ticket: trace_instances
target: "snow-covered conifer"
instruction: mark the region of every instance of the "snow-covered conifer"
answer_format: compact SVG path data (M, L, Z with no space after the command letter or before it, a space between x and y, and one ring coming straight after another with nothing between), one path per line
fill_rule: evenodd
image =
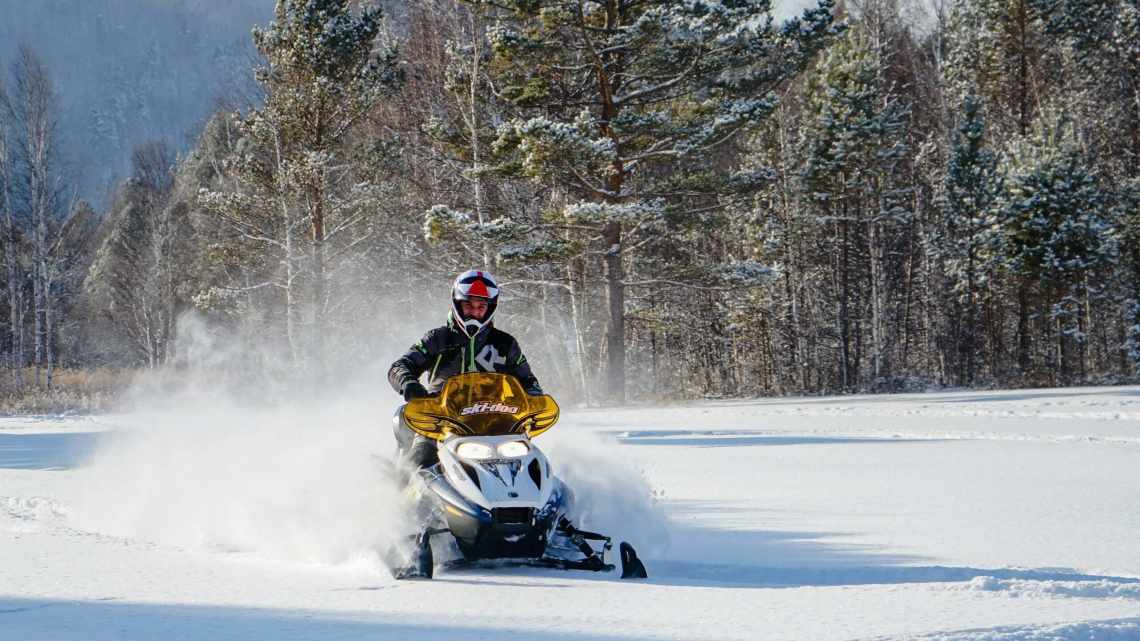
M804 196L819 220L833 227L838 306L835 319L839 341L839 372L842 386L847 390L858 382L857 359L852 356L852 304L855 283L862 279L863 272L870 281L872 374L875 380L888 374L889 364L885 362L888 343L886 318L888 291L884 280L886 259L884 238L890 225L910 216L896 171L905 154L906 108L897 101L883 77L883 52L876 49L867 33L854 28L822 56L808 86L808 116L803 127L802 138L809 149L802 173ZM866 272L856 264L857 256L866 254Z
M1045 318L1051 321L1055 350L1048 350L1063 379L1084 373L1083 350L1088 301L1101 287L1097 274L1117 261L1119 253L1118 233L1114 225L1108 195L1072 140L1069 126L1062 119L1056 126L1048 127L1033 137L1018 141L1006 158L1006 183L998 203L999 207L997 246L1002 255L1004 268L1037 287ZM1079 357L1071 353L1074 345L1082 351Z
M988 288L990 233L995 224L995 204L1002 186L1001 176L998 170L998 156L987 145L984 114L980 97L970 93L963 102L958 124L952 137L949 162L944 183L943 213L946 235L935 249L944 260L961 312L961 322L956 330L962 335L961 348L963 353L961 380L966 385L972 384L976 373L975 362L982 334L977 322L979 298Z
M382 185L376 183L369 164L360 160L370 151L353 147L351 133L384 97L391 95L401 78L394 47L383 39L379 9L355 7L350 0L277 0L274 21L265 29L254 29L253 39L267 63L256 72L265 93L265 104L239 122L243 137L229 163L239 189L203 194L203 202L248 243L261 248L263 272L232 287L259 287L269 284L282 291L285 338L294 361L311 363L319 373L324 354L328 309L340 301L329 273L352 260L353 252L364 250L361 240L372 233L370 223L385 193Z
M563 208L546 213L544 229L601 257L607 297L607 355L608 389L617 400L625 397L625 328L627 273L639 270L634 249L644 248L700 218L699 214L720 208L732 194L753 192L763 183L708 164L711 157L770 114L776 102L774 90L803 67L834 32L831 0L824 0L798 18L779 25L770 16L770 2L585 0L538 2L479 2L493 24L488 33L494 57L489 69L496 94L513 105L515 116L503 122L494 148L501 172L527 177L562 194ZM647 288L665 283L659 270L640 281ZM533 255L512 245L512 256Z

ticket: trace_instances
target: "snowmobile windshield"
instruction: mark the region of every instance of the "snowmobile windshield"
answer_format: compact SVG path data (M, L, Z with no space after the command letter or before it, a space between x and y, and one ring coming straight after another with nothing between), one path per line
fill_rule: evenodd
M437 397L414 399L405 404L403 414L405 423L417 433L440 441L449 435L464 436L491 436L515 434L526 434L531 439L552 427L559 417L559 408L552 398L546 395L534 396L527 394L518 380L511 375L495 373L468 373L454 376L449 379Z

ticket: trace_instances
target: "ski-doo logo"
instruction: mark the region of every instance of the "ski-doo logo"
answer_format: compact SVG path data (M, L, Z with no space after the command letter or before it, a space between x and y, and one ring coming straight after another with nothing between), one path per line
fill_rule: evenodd
M495 403L481 402L470 406L466 407L461 410L461 416L467 416L476 414L491 413L504 413L513 414L518 412L519 408L515 406L511 406L500 403Z

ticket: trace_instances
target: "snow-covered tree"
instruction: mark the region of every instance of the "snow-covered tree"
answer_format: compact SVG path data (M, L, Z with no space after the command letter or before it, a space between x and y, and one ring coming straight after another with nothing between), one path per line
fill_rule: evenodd
M952 7L947 31L945 35L946 63L943 67L952 104L957 104L973 91L984 100L989 112L991 129L1007 134L1028 135L1040 106L1040 97L1048 94L1048 88L1056 82L1057 53L1045 35L1042 8L1036 0L957 0Z
M15 201L16 161L12 128L4 108L8 103L6 83L0 79L0 211L3 217L3 231L2 238L5 249L5 293L9 312L8 364L11 372L13 388L16 392L22 391L24 355L23 312L24 307L21 269L18 260L18 236L15 218Z
M187 303L176 283L186 280L186 247L193 237L185 207L171 201L174 185L174 157L168 146L160 141L138 146L134 152L132 176L119 189L108 221L106 234L96 254L85 282L94 309L117 325L130 338L131 362L152 368L165 364L172 353L175 322Z
M12 88L0 109L11 128L14 152L20 169L13 174L18 179L26 216L19 217L25 222L25 235L31 240L32 252L30 266L32 289L35 381L38 386L43 380L48 387L52 386L55 362L52 340L54 301L49 282L51 236L61 219L62 179L58 124L59 98L49 71L37 53L29 45L21 45L12 66Z
M1076 72L1073 78L1074 90L1085 94L1086 117L1092 122L1087 123L1104 131L1099 144L1116 153L1106 153L1105 164L1117 165L1129 177L1140 176L1140 2L1132 0L1037 0L1044 15L1045 33L1061 40L1069 48Z
M1074 144L1066 124L1062 123L1018 144L1008 156L1005 188L999 200L998 243L1005 269L1039 288L1044 317L1053 323L1053 358L1062 380L1084 372L1084 347L1089 299L1099 288L1098 274L1116 261L1119 253L1118 234L1114 227L1107 195ZM1082 351L1078 358L1071 353L1074 345Z
M376 105L398 87L400 76L394 47L383 39L379 9L357 7L348 0L278 0L274 20L267 28L254 30L254 43L267 62L256 74L265 91L265 104L240 121L242 140L230 164L238 189L204 194L204 202L248 244L261 248L262 281L233 285L237 287L272 286L282 291L286 338L294 360L307 362L321 372L330 308L330 271L349 260L374 230L370 223L385 192L361 157L369 155L371 149L355 144L351 135ZM308 314L309 333L301 332L303 312Z
M944 222L947 236L937 248L943 259L955 293L963 311L958 329L962 337L961 348L963 353L961 381L968 386L974 382L977 351L981 345L977 314L982 294L988 290L990 229L995 225L995 204L1002 187L997 154L987 146L985 121L981 98L970 93L963 102L958 124L953 135L944 185Z
M1121 262L1121 277L1126 283L1123 294L1122 316L1124 329L1122 348L1126 361L1134 372L1140 373L1140 177L1118 186L1116 193L1116 219L1121 241L1121 252L1124 258Z
M1120 238L1122 259L1120 295L1127 310L1137 310L1136 301L1140 300L1140 235L1132 229L1137 216L1127 187L1140 179L1140 4L1135 0L1039 0L1045 16L1046 32L1064 47L1073 70L1072 80L1063 95L1065 107L1074 125L1085 156L1096 167L1103 183L1116 193L1114 198L1125 222ZM1140 324L1139 313L1128 322L1129 326Z
M839 338L839 376L844 390L856 385L858 358L852 354L852 303L861 273L866 273L870 285L871 327L870 349L874 380L887 374L886 351L891 340L886 336L887 284L885 280L886 240L889 226L910 216L896 172L904 157L906 112L884 80L882 52L876 49L866 33L854 28L820 59L808 88L809 98L802 137L809 150L801 176L807 196L821 222L834 228L835 271L838 282L836 320ZM854 254L866 253L867 272L857 268Z
M606 365L608 390L614 399L625 399L627 275L636 252L697 217L721 206L724 196L756 190L767 175L745 175L710 166L709 157L734 141L738 134L766 118L776 103L775 89L802 68L833 34L831 0L780 26L772 20L768 0L679 2L662 0L561 0L514 2L477 2L493 25L488 33L494 56L488 69L496 93L514 106L517 115L502 124L494 147L500 173L528 177L559 192L542 222L546 235L510 246L513 257L584 256L601 259L606 296ZM668 280L658 273L639 280L643 287L660 286ZM533 226L519 225L515 234L533 233Z
M399 66L408 76L401 92L357 112L343 77L303 71L325 46L316 44L339 28L293 37L352 4L346 15L359 18L367 4L282 2L285 17L259 37L267 53L261 98L229 101L243 112L212 118L196 149L181 158L167 213L184 212L192 252L164 251L178 265L175 302L193 300L211 321L231 324L240 340L274 339L302 365L313 362L315 322L326 325L325 355L336 363L338 344L354 344L353 359L378 354L366 333L418 313L412 303L468 266L492 264L509 300L500 319L519 335L552 391L589 402L620 388L608 374L632 373L626 395L645 397L927 388L930 384L1055 384L1064 381L1134 380L1132 353L1140 353L1140 240L1137 189L1134 0L956 0L928 34L908 23L901 0L859 0L835 54L820 56L819 46L834 29L826 10L787 28L767 20L763 2L740 0L502 0L461 2L425 0L399 7L392 27L406 37ZM126 143L142 129L168 126L142 88L181 81L163 66L181 53L166 41L146 38L154 63L144 70L110 69L106 95L80 102L101 112L106 130ZM16 335L33 336L32 238L20 151L12 197L14 285L0 304ZM315 139L313 122L352 111L344 136ZM320 261L314 261L314 219L323 218L325 295L314 300ZM270 360L247 359L239 376L279 376ZM1062 137L1033 135L1061 114L1071 125ZM124 222L119 201L105 217L107 234ZM381 35L370 48L382 68ZM130 115L147 114L133 130Z

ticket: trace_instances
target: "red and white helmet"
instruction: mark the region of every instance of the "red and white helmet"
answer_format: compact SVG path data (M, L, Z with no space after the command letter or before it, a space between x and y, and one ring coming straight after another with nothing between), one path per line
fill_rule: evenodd
M489 272L474 270L469 270L459 275L454 282L452 289L452 312L458 326L469 336L473 336L485 326L489 324L496 310L499 291L498 285ZM473 298L482 298L487 300L488 306L487 312L482 320L467 318L462 313L460 302L469 300Z

